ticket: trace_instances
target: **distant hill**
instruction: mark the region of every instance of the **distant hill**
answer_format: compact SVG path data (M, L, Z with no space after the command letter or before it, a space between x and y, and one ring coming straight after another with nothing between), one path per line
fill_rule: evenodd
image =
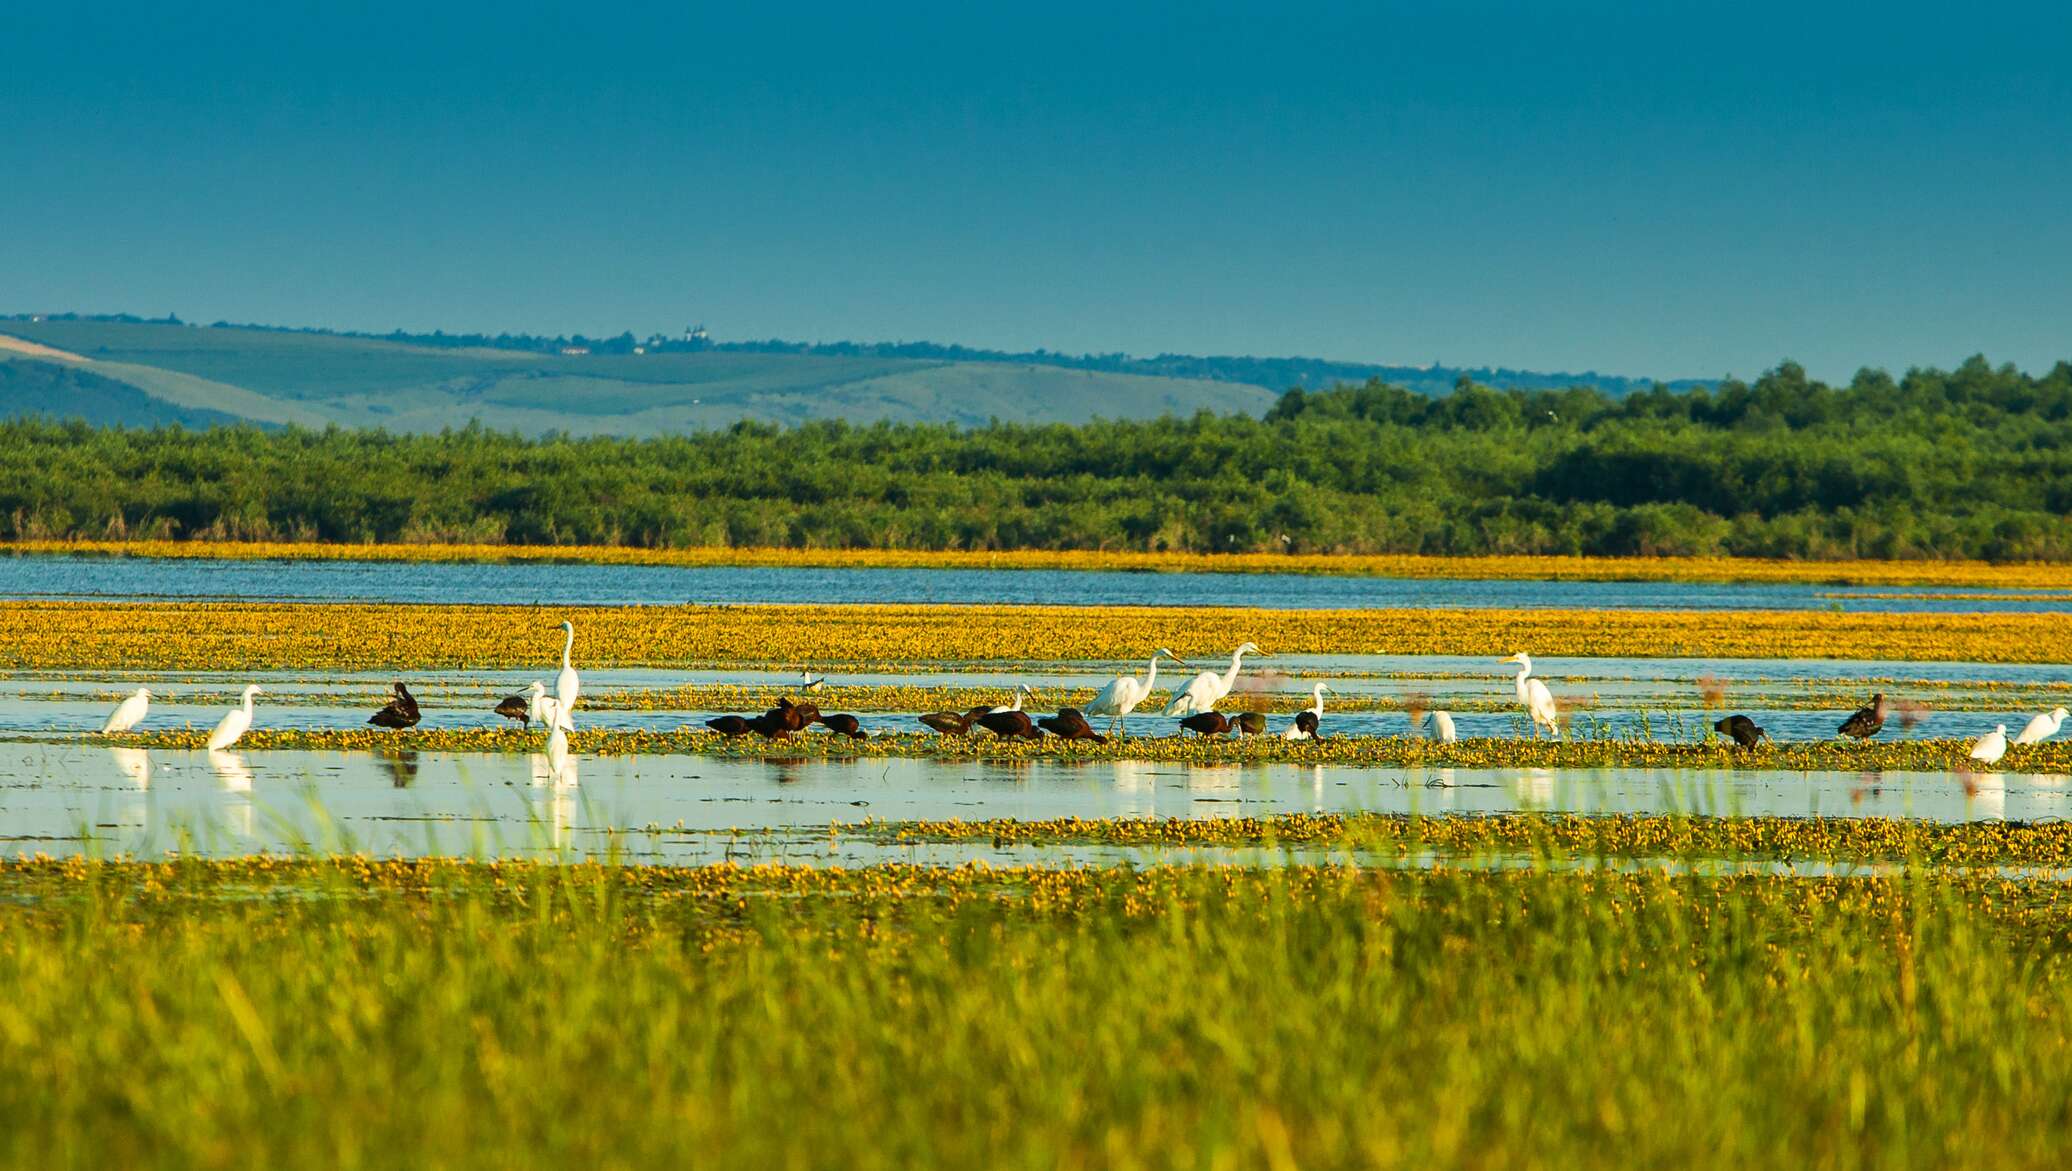
M1651 383L1633 379L1492 370L1376 366L1297 359L1092 356L985 351L928 343L819 345L668 339L396 334L381 337L325 331L65 315L0 318L0 415L42 414L101 423L206 425L236 420L268 425L377 427L422 433L477 422L498 430L641 436L727 426L742 419L777 422L827 418L979 424L989 420L1063 422L1211 412L1259 415L1289 386L1320 387L1375 378L1437 394L1460 378L1528 389L1590 385L1617 395Z

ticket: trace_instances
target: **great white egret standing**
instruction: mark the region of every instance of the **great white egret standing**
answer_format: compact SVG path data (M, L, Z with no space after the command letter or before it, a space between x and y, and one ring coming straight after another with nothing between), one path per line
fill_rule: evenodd
M1243 656L1249 653L1269 657L1253 643L1247 641L1234 650L1228 671L1222 674L1211 671L1202 671L1183 688L1175 691L1163 711L1165 716L1184 716L1210 712L1234 687Z
M1283 740L1305 740L1317 738L1320 721L1323 710L1323 694L1331 689L1326 684L1319 682L1313 686L1314 705L1296 714L1295 722L1283 733Z
M242 691L242 707L233 709L222 718L207 740L207 749L213 752L231 747L251 728L254 717L253 697L262 690L258 684L249 684Z
M1178 665L1190 665L1166 648L1158 648L1149 661L1146 674L1142 678L1132 675L1118 676L1106 685L1082 710L1088 716L1111 716L1111 732L1120 732L1126 736L1126 716L1148 698L1155 685L1159 661L1163 657Z
M126 732L133 729L147 716L151 694L147 688L139 688L121 702L108 718L101 730L102 736Z
M2024 746L2040 742L2056 734L2067 717L2072 715L2065 707L2057 707L2051 711L2034 717L2026 725L2013 742L2016 746Z
M1519 671L1516 680L1516 693L1519 703L1524 707L1532 722L1534 738L1543 726L1558 738L1560 734L1558 708L1551 693L1542 681L1531 676L1532 663L1528 654L1520 652L1501 660L1503 663L1519 665Z
M2005 755L2007 748L2006 725L2002 724L1997 726L1995 731L1987 734L1976 741L1969 752L1969 759L1988 765L1996 763Z
M1453 743L1457 741L1457 731L1450 713L1444 710L1433 710L1423 714L1419 721L1419 726L1423 727L1429 739L1444 743Z
M572 648L575 635L572 622L564 620L559 626L566 634L561 666L556 678L555 687L556 700L555 715L556 726L566 730L573 730L572 713L579 696L579 677L572 665Z

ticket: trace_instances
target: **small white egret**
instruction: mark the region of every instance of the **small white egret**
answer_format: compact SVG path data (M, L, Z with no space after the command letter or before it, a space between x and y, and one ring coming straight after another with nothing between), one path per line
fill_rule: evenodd
M1175 691L1163 711L1164 716L1183 716L1210 712L1234 688L1243 657L1247 652L1270 658L1252 642L1247 641L1238 647L1233 653L1228 671L1222 674L1211 671L1202 671L1184 687Z
M140 688L123 700L108 718L101 730L102 736L127 732L136 727L147 715L151 696L148 688Z
M1528 654L1520 652L1500 661L1520 666L1516 681L1516 694L1519 702L1526 710L1532 721L1534 738L1538 737L1540 729L1544 727L1558 738L1560 731L1557 706L1549 690L1540 679L1531 677L1532 663Z
M1419 723L1430 740L1446 743L1453 743L1457 741L1457 731L1450 713L1444 710L1433 710L1424 714Z
M1081 711L1088 716L1111 716L1111 731L1120 731L1126 735L1126 716L1147 699L1155 685L1159 661L1163 657L1178 665L1190 665L1166 648L1158 648L1149 661L1146 674L1142 678L1132 675L1118 676L1106 685Z
M2013 742L2016 746L2022 746L2038 743L2049 738L2057 733L2068 716L2072 716L2072 712L2064 707L2057 707L2051 711L2034 717L2026 725Z
M997 705L989 708L985 714L989 715L1020 711L1022 702L1026 694L1032 701L1034 697L1033 689L1021 684L1017 684L1014 689L1012 701L1009 705Z
M254 717L253 696L261 692L259 685L253 684L245 686L242 695L242 706L233 709L222 718L207 740L206 748L212 752L231 747L251 728Z
M2005 755L2008 745L2006 734L2006 725L2002 724L1997 726L1996 730L1981 737L1973 744L1968 755L1971 759L1987 765L1995 764Z
M1324 709L1323 694L1331 689L1321 681L1313 686L1314 703L1312 707L1296 714L1295 721L1283 734L1283 740L1305 740L1317 738L1319 724Z
M555 681L556 705L555 718L557 726L566 730L573 730L572 713L579 696L579 677L572 665L572 650L575 634L572 622L564 620L558 627L566 634L560 669Z

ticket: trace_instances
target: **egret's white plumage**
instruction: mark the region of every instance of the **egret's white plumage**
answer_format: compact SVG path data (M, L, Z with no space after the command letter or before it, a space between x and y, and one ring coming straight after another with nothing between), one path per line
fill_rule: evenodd
M1560 734L1558 708L1548 688L1538 679L1531 677L1532 663L1528 654L1521 652L1500 661L1519 665L1519 670L1516 681L1516 694L1519 702L1531 719L1536 739L1542 726L1558 738Z
M1145 676L1123 675L1109 682L1081 711L1088 716L1112 716L1111 731L1118 729L1126 732L1126 716L1147 699L1155 686L1159 661L1163 657L1179 665L1188 665L1166 648L1159 648L1150 659Z
M1970 759L1989 765L1996 763L2005 755L2008 745L2006 734L2006 725L2002 724L1997 726L1995 731L1979 738L1973 745L1969 753Z
M1228 671L1221 674L1211 671L1202 671L1184 687L1175 691L1163 711L1165 716L1184 716L1209 712L1233 689L1240 669L1243 656L1248 653L1264 655L1254 643L1247 641L1234 650Z
M1320 682L1314 685L1313 690L1314 703L1306 712L1313 717L1315 722L1320 722L1324 709L1323 694L1330 690L1326 684ZM1313 738L1311 730L1304 727L1298 715L1298 720L1283 733L1283 740L1305 740Z
M555 717L556 726L566 730L573 730L572 713L579 696L579 677L572 665L572 648L575 635L572 621L564 621L558 625L566 634L560 670L556 677L555 688L557 703Z
M101 735L106 735L127 732L133 729L147 716L151 694L147 688L140 688L121 702L108 718L101 730Z
M245 686L242 695L242 706L233 709L222 718L207 740L207 747L211 752L227 748L235 744L251 727L254 719L253 696L261 692L261 688L255 684Z
M1440 742L1449 743L1457 742L1457 734L1454 722L1449 712L1442 710L1434 710L1426 713L1419 721L1429 739Z
M2072 712L2063 707L2058 707L2049 712L2036 716L2029 721L2013 742L2017 746L2029 745L2043 741L2056 734L2068 716L2072 716Z
M543 723L546 719L546 705L551 702L545 697L545 682L536 680L530 683L527 719L529 723Z
M991 707L987 714L996 714L1008 712L1020 711L1024 695L1027 694L1032 700L1034 695L1033 690L1024 685L1016 684L1014 691L1012 701L1009 705L999 705Z

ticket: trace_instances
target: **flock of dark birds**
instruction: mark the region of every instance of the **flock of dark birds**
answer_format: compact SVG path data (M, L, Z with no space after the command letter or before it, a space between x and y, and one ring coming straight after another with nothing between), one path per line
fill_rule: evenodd
M1878 734L1884 726L1891 709L1886 697L1881 693L1875 693L1870 704L1851 714L1838 728L1839 735L1866 740ZM1767 732L1747 716L1736 714L1715 722L1714 729L1732 739L1738 747L1745 749L1755 748L1762 740L1769 738Z

